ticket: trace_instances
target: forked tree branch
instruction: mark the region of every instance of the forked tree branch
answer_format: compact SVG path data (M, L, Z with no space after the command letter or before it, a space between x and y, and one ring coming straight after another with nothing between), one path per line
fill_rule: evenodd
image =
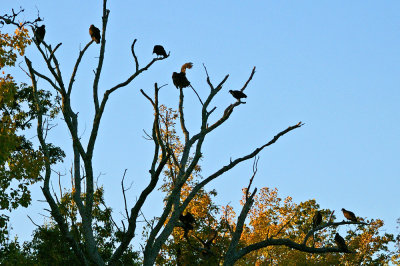
M134 58L135 62L136 72L139 71L139 64L138 59L135 52L134 47L137 40L138 39L134 39L133 43L132 41L131 50L132 55Z
M255 176L258 170L258 162L260 157L258 156L257 158L257 155L254 159L253 166L253 174L249 181L249 184L246 190L245 198L246 202L249 198L249 194L250 188L254 179Z
M86 258L78 244L73 237L69 230L68 225L61 213L54 199L51 194L49 185L51 176L50 157L50 153L49 148L43 136L43 106L41 106L40 101L38 94L37 83L34 72L32 66L31 61L25 57L25 61L28 67L32 83L35 104L38 118L37 133L40 145L41 146L45 156L45 169L44 186L42 187L42 191L51 209L51 213L60 228L60 230L66 238L69 243L74 251L74 252L84 265L88 265Z
M265 148L273 144L282 136L297 128L301 127L303 124L300 122L295 125L290 127L280 132L272 139L267 143L254 150L254 151L249 154L239 158L232 161L227 165L221 168L213 174L211 175L195 186L186 199L182 205L184 206L185 208L198 192L198 191L211 181L220 176L234 167L238 164L246 160L253 158Z
M207 110L207 108L213 98L221 89L228 77L228 74L215 89L210 80L209 84L211 91L202 108L202 120L201 129L199 133L195 135L186 142L183 151L180 164L182 168L186 165L190 151L194 143L197 141L196 149L192 161L186 169L179 171L178 177L178 181L169 196L163 213L160 218L157 225L151 233L150 237L148 240L145 253L145 261L144 263L149 265L154 262L155 257L162 245L173 229L179 216L202 187L223 173L231 169L239 163L243 161L254 157L262 150L266 147L276 142L279 137L294 129L303 126L301 122L281 132L272 139L271 141L255 150L250 154L241 158L237 159L218 171L213 175L196 185L180 207L174 209L174 211L170 214L173 204L179 200L181 188L189 177L198 161L201 157L201 150L202 144L206 135L224 123L231 115L235 107L242 103L237 102L228 106L221 118L210 127L207 127L207 122L210 114ZM244 89L252 78L255 72L255 68L253 68L252 72L245 84ZM156 239L155 238L159 231L166 221L168 216L169 220L162 231Z
M236 256L236 252L238 244L242 234L245 221L249 211L250 211L252 205L253 205L254 201L253 199L257 191L256 187L253 192L243 205L241 212L238 218L236 228L234 233L233 233L231 241L227 251L225 255L224 265L233 265L234 259Z
M128 220L128 228L125 233L121 242L110 259L109 264L111 265L120 259L123 253L126 249L133 238L135 233L137 219L142 207L146 200L149 194L153 191L157 184L161 174L164 167L168 161L171 154L162 145L162 153L160 161L157 167L156 166L158 159L158 153L160 145L160 141L162 144L162 139L159 130L159 120L158 99L158 95L159 89L156 82L155 87L155 98L154 102L142 89L141 91L144 96L149 99L152 104L156 114L155 115L153 125L153 139L155 146L155 153L151 167L150 172L149 170L151 179L147 187L142 191L138 200L134 206L131 210L130 216Z
M163 60L166 58L154 58L144 67L140 69L133 74L125 81L116 85L105 92L102 101L98 110L95 115L93 123L93 126L89 140L87 148L87 154L90 159L93 155L93 151L99 128L101 119L107 102L111 93L112 93L118 89L127 86L134 79L143 72L147 70L157 61Z
M279 239L275 239L272 237L266 239L266 240L255 243L245 247L230 255L230 258L226 257L228 261L227 265L231 265L238 260L247 254L256 250L270 246L285 246L297 250L309 253L315 253L319 254L324 253L340 252L344 252L351 253L351 251L345 251L337 247L323 247L319 248L311 247L306 246L307 239L316 231L322 230L327 227L338 226L346 224L352 224L367 225L367 223L361 222L348 222L344 221L342 222L330 222L326 224L314 228L308 232L302 244L300 244L290 239L284 238Z
M24 9L20 8L20 9L17 13L13 8L11 11L12 14L5 14L0 16L0 23L1 27L0 28L5 24L11 24L18 27L20 29L28 25L32 26L32 27L37 25L37 22L43 21L43 20L39 15L39 11L35 20L31 21L24 21L22 22L16 21L16 19L23 11L24 13Z
M332 227L349 224L368 225L368 223L362 222L355 222L347 221L344 221L340 222L330 222L323 224L311 229L306 235L302 243L304 245L306 245L307 241L314 233L315 232L319 231L328 227Z
M76 74L78 70L79 65L84 54L89 47L93 42L93 40L92 40L88 43L87 43L83 50L82 49L79 53L78 59L77 59L72 73L71 76L68 87L67 95L70 96L70 95L72 91L73 83L74 83Z
M110 10L107 9L107 0L103 0L103 6L102 27L102 34L99 59L97 68L95 72L95 76L93 84L93 96L95 108L95 113L97 114L99 110L98 89L99 82L104 60L105 51L106 37L105 39L109 12L110 14Z

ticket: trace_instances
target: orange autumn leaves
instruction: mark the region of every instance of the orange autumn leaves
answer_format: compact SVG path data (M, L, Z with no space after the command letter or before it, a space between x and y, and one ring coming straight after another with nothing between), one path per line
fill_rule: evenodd
M31 44L32 41L29 36L29 32L27 28L21 27L23 28L17 28L14 32L14 34L5 33L0 31L0 69L6 66L14 66L17 59L18 55L23 56L25 52L26 47Z
M177 226L174 230L171 237L165 244L157 260L158 264L190 263L194 265L217 265L223 261L223 256L229 245L231 238L231 234L236 228L237 216L232 206L228 205L223 207L219 206L213 201L213 197L218 193L214 190L210 191L201 190L187 207L184 213L189 212L196 218L195 229L190 231L187 238L184 235L184 230ZM343 227L345 240L351 250L356 252L349 254L334 253L320 254L311 254L294 250L283 246L271 246L252 252L238 261L237 265L319 265L326 263L333 265L343 264L354 265L361 263L384 264L391 260L393 255L388 249L388 245L394 242L394 237L390 234L382 233L383 220L368 220L369 226L352 225ZM254 196L254 203L248 215L239 244L242 247L264 240L269 237L280 238L287 238L301 244L305 236L312 229L312 218L317 210L321 211L323 218L323 224L327 222L332 211L328 209L321 209L314 199L296 204L290 196L283 199L278 196L278 190L264 187ZM160 110L163 139L173 147L174 154L178 160L182 152L183 146L175 129L175 122L179 117L177 111L161 105ZM314 238L310 237L307 242L308 246L320 247L335 246L334 238L337 228L329 227L316 233ZM167 183L163 187L163 191L167 193L173 188L179 169L172 160L168 164L168 169L164 173ZM195 170L182 188L181 202L186 199L193 187L201 178L201 168L198 164ZM243 198L240 204L244 205L246 189L243 189ZM331 219L339 221L344 218L340 215L337 219L334 215ZM211 245L207 247L203 244L212 239ZM213 233L217 231L217 236L213 239Z

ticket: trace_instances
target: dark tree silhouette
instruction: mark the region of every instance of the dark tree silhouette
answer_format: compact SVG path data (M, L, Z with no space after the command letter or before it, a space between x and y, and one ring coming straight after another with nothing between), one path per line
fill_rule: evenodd
M188 86L192 87L186 77L186 69L192 67L192 63L183 64L180 73L173 72L173 83L179 90L178 116L183 135L181 156L177 157L169 141L165 139L160 126L161 121L159 97L160 87L155 83L152 98L143 90L139 90L149 102L154 110L154 118L150 138L154 145L154 152L149 168L143 176L147 176L148 184L141 192L136 201L132 203L133 207L129 209L124 196L124 203L126 216L118 233L119 244L110 251L109 259L105 259L100 255L99 248L93 228L95 226L93 218L94 204L95 180L93 162L94 151L103 115L111 94L126 86L156 63L166 59L168 57L154 58L141 68L135 50L136 39L132 42L131 49L135 67L130 76L105 90L103 96L99 96L99 83L104 61L106 31L110 10L107 9L107 0L103 0L102 31L91 25L90 35L96 43L100 43L98 61L95 69L92 92L94 111L87 142L81 138L82 132L79 132L78 113L73 107L71 94L74 88L75 78L82 58L93 42L92 40L80 51L68 82L61 70L56 51L62 44L57 44L54 49L42 39L43 47L36 43L37 48L50 75L42 74L26 56L25 60L32 86L35 103L32 107L37 114L37 125L36 130L40 148L46 158L51 158L52 144L47 141L48 130L43 105L38 96L38 79L46 81L52 89L59 94L62 118L71 137L71 144L74 159L71 174L73 181L73 191L72 198L80 216L82 229L82 238L75 238L62 210L57 203L58 199L50 190L51 180L54 176L49 159L45 161L41 188L50 209L51 214L65 239L82 265L117 265L136 235L138 220L149 195L153 193L159 181L163 179L163 174L168 162L177 168L175 180L164 201L164 208L157 218L148 235L142 251L143 265L153 265L162 248L180 222L189 226L194 226L194 219L191 214L182 215L188 206L204 187L217 178L228 172L241 163L254 158L265 149L275 143L284 135L303 126L301 121L279 132L269 140L264 140L260 146L253 148L243 156L229 160L208 176L196 181L191 190L184 194L183 189L190 180L194 170L204 155L203 144L208 136L225 123L243 102L239 100L246 97L244 91L255 74L255 66L240 91L229 91L238 101L225 107L224 111L217 118L210 116L217 107L212 105L215 97L221 91L229 76L228 74L215 86L211 80L205 67L207 90L207 96L199 111L201 119L198 131L192 134L186 126L184 107L184 88ZM232 265L246 254L270 246L284 246L304 252L319 253L342 252L344 247L335 248L331 246L313 247L307 246L307 239L315 232L324 228L346 224L366 224L361 222L326 223L310 230L306 235L302 244L290 239L269 236L251 245L243 246L239 242L243 232L245 221L253 204L257 188L249 192L237 220L235 229L231 231L228 247L222 255L224 265ZM211 245L214 237L204 243L205 250ZM122 195L126 191L122 184Z

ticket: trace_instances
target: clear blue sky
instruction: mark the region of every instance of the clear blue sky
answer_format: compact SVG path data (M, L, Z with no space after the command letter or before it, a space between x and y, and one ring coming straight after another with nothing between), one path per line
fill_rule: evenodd
M247 104L237 108L229 121L209 136L204 145L203 176L207 176L234 158L244 155L271 139L276 133L300 121L306 125L285 136L270 148L262 152L257 176L254 182L255 187L277 187L281 197L292 196L296 203L314 198L322 207L335 210L339 219L343 219L340 209L344 207L363 217L384 219L387 232L396 233L395 222L400 215L400 154L400 91L400 1L215 1L108 1L110 10L105 61L100 87L100 93L126 79L134 69L134 62L129 50L132 40L137 37L137 53L142 66L152 58L152 49L155 44L162 44L172 54L167 60L160 62L131 84L112 95L102 122L94 157L95 174L102 174L98 181L106 188L106 200L118 212L122 210L123 203L120 191L120 181L124 169L128 168L127 179L135 183L128 197L131 207L143 187L147 184L153 145L142 138L142 129L150 130L153 112L150 105L139 92L140 88L152 94L154 82L168 85L160 91L161 102L176 109L178 102L178 93L171 82L171 74L186 62L194 62L194 68L188 71L188 77L201 96L205 98L209 90L202 64L206 64L212 80L216 84L228 73L230 78L214 102L217 110L211 119L218 119L225 107L234 101L227 90L240 88L249 75L253 66L257 66L257 72L247 90ZM57 52L66 80L71 72L79 50L89 41L88 29L90 24L101 25L101 1L7 1L2 4L2 12L21 6L26 8L25 16L28 20L35 15L37 6L46 26L46 42L51 44L64 43ZM72 96L73 106L79 113L82 138L88 138L93 112L91 93L93 73L100 46L92 45L83 59ZM239 211L242 188L248 185L252 162L248 161L209 185L219 192L217 203L223 205L230 203ZM43 217L37 215L46 204L35 201L29 209L20 209L12 215L13 231L26 240L34 227L26 216L28 212L37 223L43 222ZM71 184L68 172L72 162L70 140L65 127L60 120L58 128L52 131L50 138L59 145L67 145L68 158L57 168L68 173L62 180L65 185ZM189 89L186 94L186 116L192 133L199 129L200 106L195 96ZM153 195L144 207L147 218L160 214L162 208L161 195ZM36 67L45 71L37 51L32 46L27 53ZM18 68L11 73L21 80L29 81ZM36 187L35 200L44 198ZM51 89L46 83L41 82L42 87Z

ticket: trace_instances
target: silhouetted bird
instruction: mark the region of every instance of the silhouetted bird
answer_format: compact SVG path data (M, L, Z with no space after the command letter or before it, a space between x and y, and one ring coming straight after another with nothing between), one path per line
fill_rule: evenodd
M345 241L343 237L341 237L337 232L334 239L336 244L341 251L345 252L349 252L348 248Z
M190 82L188 80L186 76L186 69L188 69L192 68L193 64L191 63L185 63L181 68L181 73L173 72L172 77L173 83L176 87L177 89L182 88L184 88L190 86Z
M229 90L229 93L231 93L233 97L237 99L239 102L241 98L247 98L247 95L242 92L243 91L237 90Z
M318 212L314 215L313 220L313 228L314 228L321 224L322 220L322 215L320 211L316 211Z
M45 27L45 25L43 25L41 26L36 28L34 32L34 35L38 44L39 46L40 44L43 40L46 32Z
M159 45L155 45L153 49L153 53L156 53L157 56L160 56L167 57L167 54L164 48L162 47L164 46Z
M357 222L357 219L354 213L343 208L340 210L342 210L343 214L345 217L346 218L351 221L356 222Z
M195 221L195 219L191 213L189 212L188 211L186 215L181 214L179 217L179 219L183 224L183 229L184 229L186 233L186 231L193 230Z
M99 44L101 39L100 30L92 24L89 29L89 33L92 39L93 40L98 44Z

